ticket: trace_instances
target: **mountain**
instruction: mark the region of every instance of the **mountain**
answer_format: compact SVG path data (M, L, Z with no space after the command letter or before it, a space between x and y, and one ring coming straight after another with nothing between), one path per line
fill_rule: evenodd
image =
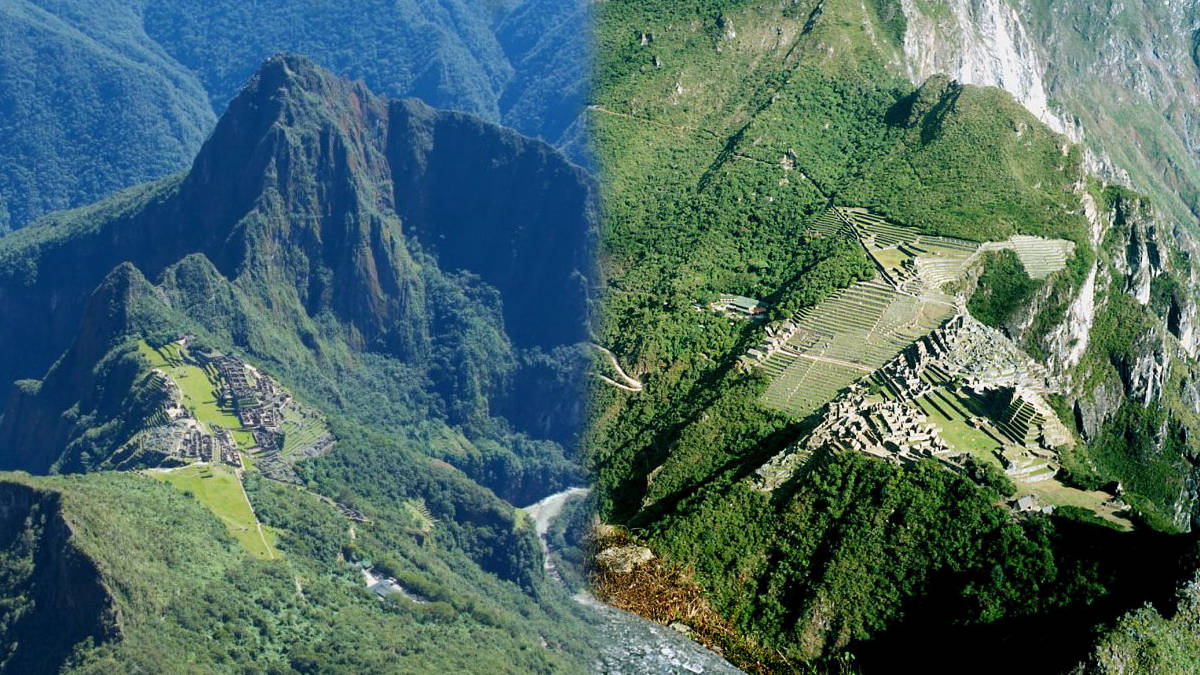
M412 645L404 668L457 669L488 662L505 671L579 669L597 645L583 634L588 614L545 575L536 532L514 505L531 503L580 479L574 444L583 417L581 381L596 209L590 178L550 146L462 113L436 111L415 100L389 101L296 55L269 58L230 105L187 172L129 190L91 207L52 215L0 239L0 309L5 326L0 378L8 383L0 420L0 467L56 477L5 474L4 670L176 670L184 653L202 670L230 662L312 671L395 668L396 644ZM505 418L532 389L566 414L549 422L532 413ZM227 616L210 651L188 648L207 616ZM38 628L61 621L78 602L58 645L41 642ZM386 579L400 591L367 591L363 575ZM64 596L50 581L64 574L80 587Z
M942 71L966 83L1004 88L1056 131L1064 132L1091 150L1091 169L1108 178L1130 184L1153 197L1160 210L1179 221L1195 224L1198 183L1196 164L1198 122L1194 112L1200 100L1200 78L1194 46L1198 9L1195 3L1135 2L1061 3L1049 8L1041 3L955 2L903 3L905 57L914 81Z
M1186 180L1197 164L1188 124L1195 73L1190 32L1172 37L1153 54L1154 36L1190 22L1191 4L1165 6L975 2L607 2L597 10L598 50L590 117L604 189L603 294L597 337L639 387L597 377L587 442L603 520L616 528L609 556L631 541L649 548L659 561L606 579L609 601L638 611L669 582L680 606L654 607L654 619L687 623L703 602L725 623L700 629L711 643L746 654L742 667L783 669L799 661L834 670L851 653L865 672L904 666L935 671L954 669L1068 671L1094 651L1094 631L1149 602L1169 618L1176 587L1194 575L1198 412L1194 300L1196 225ZM1132 614L1114 641L1144 625ZM910 647L938 635L936 650ZM694 570L680 581L667 570ZM1138 135L1126 133L1134 110Z
M416 96L436 106L470 112L566 148L577 161L586 160L580 116L585 83L587 3L533 2L472 3L459 0L411 0L344 7L327 5L298 8L290 3L131 3L23 0L5 4L2 33L6 47L0 59L0 126L7 137L0 174L0 230L15 229L52 210L84 205L123 188L168 175L187 166L225 108L266 56L283 51L302 52L330 69L365 81L375 90L394 97Z

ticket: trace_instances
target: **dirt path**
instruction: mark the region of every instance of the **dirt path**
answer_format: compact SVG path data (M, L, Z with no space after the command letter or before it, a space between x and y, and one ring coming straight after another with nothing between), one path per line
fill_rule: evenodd
M609 362L619 377L624 381L623 385L606 376L597 374L597 377L611 384L628 391L638 392L643 390L644 386L638 379L634 378L625 372L612 352L606 348L593 342L592 346L606 356Z
M253 504L245 490L242 478L242 470L236 470L237 483L247 504L250 508L257 532L269 559L276 559L277 557L272 547L267 541Z

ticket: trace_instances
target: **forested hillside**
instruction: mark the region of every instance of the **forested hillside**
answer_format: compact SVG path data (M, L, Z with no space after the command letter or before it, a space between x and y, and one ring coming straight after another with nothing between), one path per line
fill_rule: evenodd
M282 50L302 53L340 74L365 80L375 91L395 97L416 96L433 105L472 113L567 149L577 162L585 159L580 113L586 85L588 7L582 2L411 0L399 3L297 5L284 2L235 3L188 2L144 3L20 0L0 7L0 35L6 48L0 54L0 130L6 140L0 156L0 231L18 228L48 211L82 205L118 190L183 169L235 94L265 58Z
M246 487L264 525L278 539L279 559L262 561L250 558L213 514L191 497L145 475L110 473L50 478L6 475L0 483L0 514L3 640L0 668L7 672L112 672L246 669L304 672L412 670L416 671L579 672L596 649L583 614L564 598L542 597L486 574L464 556L461 546L445 528L436 543L419 544L399 511L371 510L375 523L349 525L336 510L306 491L249 479ZM350 563L364 560L397 577L421 602L395 596L383 601L363 585L361 569ZM395 467L411 462L417 474L419 459L396 452Z
M906 63L906 2L613 2L598 9L599 49L590 119L603 176L605 308L598 320L600 339L645 387L635 391L597 383L589 445L603 519L628 528L668 562L692 569L708 600L737 630L793 663L854 652L868 669L894 667L900 653L913 668L946 669L992 644L1023 645L990 655L986 671L1025 666L1025 648L1057 657L1037 665L1046 672L1065 671L1087 654L1094 626L1148 601L1166 602L1188 572L1189 530L1195 517L1196 367L1181 289L1194 274L1189 235L1146 198L1090 175L1086 150L1049 128L1008 93L933 74L913 86ZM959 380L915 379L921 424L935 420L949 443L975 458L959 463L878 447L884 458L811 441L816 428L847 433L849 448L871 434L842 428L823 405L843 393L846 406L909 406L871 376L877 367L850 360L872 345L844 344L836 357L796 353L798 349L838 350L839 326L861 322L873 335L893 314L859 318L871 303L896 296L987 322L1044 376L1047 402L1037 418L1062 431L1056 469L1003 453L1050 448L1046 438L1000 439L994 453L974 435L994 412ZM849 372L811 414L795 415L767 402L785 385L791 397L824 385L817 372ZM889 333L891 354L920 337L921 315ZM1080 501L1017 502L1016 491L1034 484L1042 499L1091 495L1096 512ZM783 348L808 370L772 370L772 354ZM767 470L782 456L798 468L772 483ZM1099 499L1120 508L1120 525L1100 517ZM1063 254L1041 272L1042 247L1052 244ZM944 386L959 393L928 404L924 392ZM740 295L766 309L728 310ZM943 636L935 650L910 648L931 635ZM1140 548L1141 560L1120 552Z

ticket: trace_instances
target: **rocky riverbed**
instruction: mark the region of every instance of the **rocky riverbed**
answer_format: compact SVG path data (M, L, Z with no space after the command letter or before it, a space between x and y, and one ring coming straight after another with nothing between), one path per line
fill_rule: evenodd
M585 592L574 595L574 599L594 613L602 647L594 668L595 672L608 674L679 673L736 674L741 672L722 658L674 629L658 624L602 603ZM533 519L546 556L547 571L555 578L560 579L547 542L546 534L568 500L573 497L586 495L590 491L586 488L572 488L547 497L523 510Z

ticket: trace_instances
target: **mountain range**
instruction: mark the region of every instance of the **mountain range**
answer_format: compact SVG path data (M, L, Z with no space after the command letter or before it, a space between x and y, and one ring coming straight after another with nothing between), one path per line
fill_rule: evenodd
M0 230L15 229L52 210L85 205L118 190L179 171L189 163L225 109L264 58L282 50L302 53L335 72L366 81L375 90L394 97L415 96L435 106L473 113L567 149L577 161L586 161L579 118L585 91L587 3L531 1L475 3L452 0L417 0L349 6L312 5L298 15L292 3L137 3L23 0L4 4L0 34L6 47L0 57L0 131L6 139L0 162Z
M1028 3L982 0L825 2L607 2L597 10L597 65L590 112L596 155L605 177L604 305L597 337L642 388L596 384L588 441L602 516L662 559L639 572L602 578L608 600L666 622L683 621L701 597L716 614L700 631L708 643L742 652L745 669L781 670L805 660L835 670L852 653L865 673L901 667L933 672L1026 670L1034 653L1038 672L1113 671L1145 657L1148 673L1195 657L1187 642L1138 641L1138 626L1173 615L1175 593L1194 577L1198 413L1194 302L1196 233L1193 190L1194 31L1195 3ZM660 590L671 569L693 570L673 591L692 601L658 608L645 597Z
M1200 638L1200 451L1199 6L1196 2L972 0L494 0L408 0L364 5L13 0L0 5L0 372L0 672L662 672L1067 672L1080 674L1193 672Z

